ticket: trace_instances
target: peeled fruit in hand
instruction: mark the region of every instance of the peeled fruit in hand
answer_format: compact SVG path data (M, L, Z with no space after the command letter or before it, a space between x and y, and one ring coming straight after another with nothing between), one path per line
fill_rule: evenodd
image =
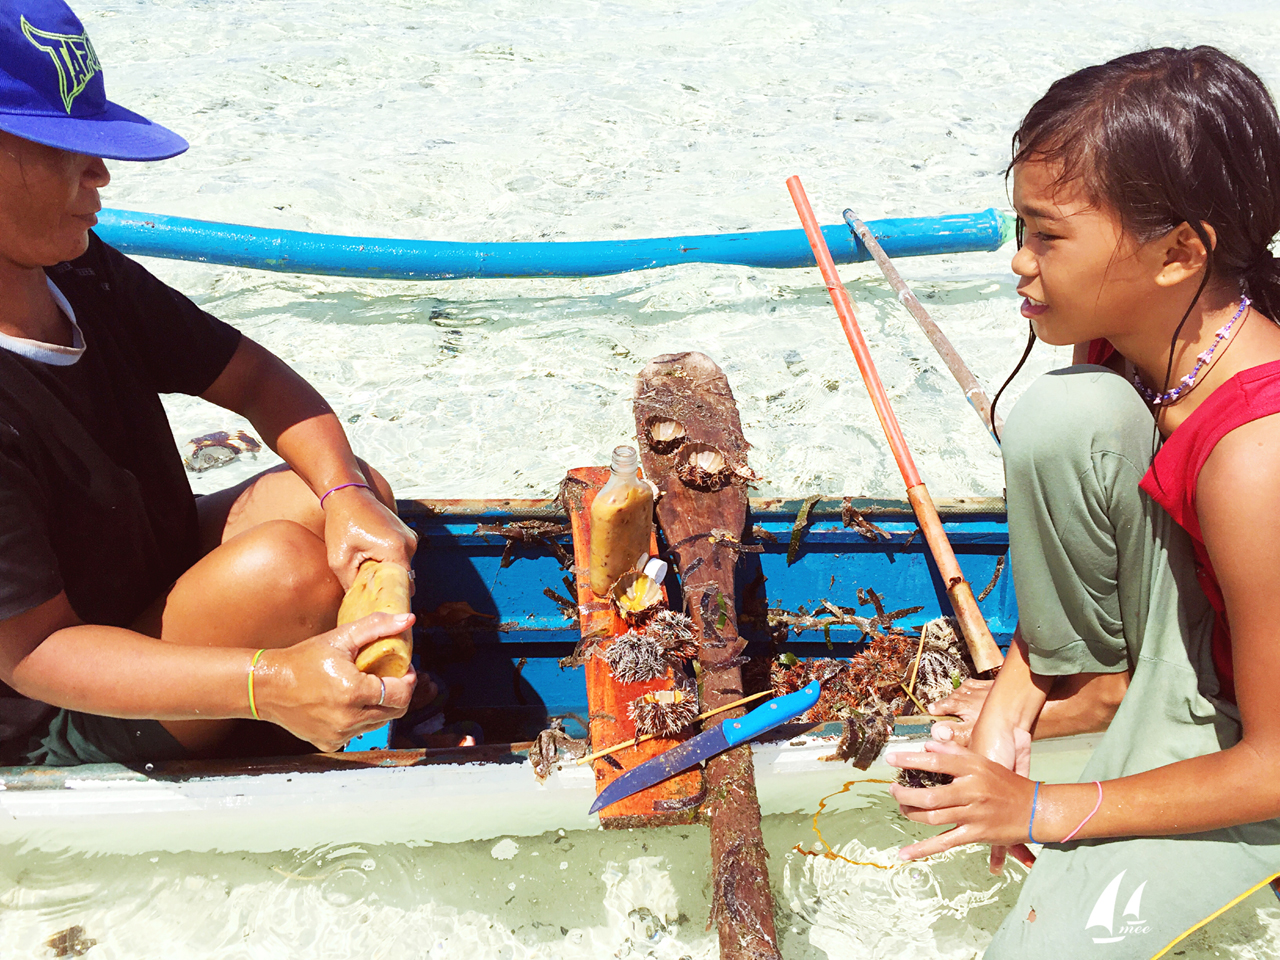
M395 563L366 560L361 564L355 580L345 596L339 610L337 621L339 626L374 613L404 614L410 612L410 596L408 570ZM380 677L402 677L408 672L413 648L411 628L396 636L380 639L363 647L358 653L355 664L360 671Z

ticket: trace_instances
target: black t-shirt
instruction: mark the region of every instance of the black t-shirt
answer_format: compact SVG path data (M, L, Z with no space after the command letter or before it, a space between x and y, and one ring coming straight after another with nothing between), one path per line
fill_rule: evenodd
M86 622L126 627L198 558L198 526L194 500L159 393L202 394L223 371L239 343L240 333L202 310L91 233L88 251L78 259L47 269L47 275L71 305L84 339L85 351L72 366L55 366L0 348L0 620L34 608L65 590L72 608Z

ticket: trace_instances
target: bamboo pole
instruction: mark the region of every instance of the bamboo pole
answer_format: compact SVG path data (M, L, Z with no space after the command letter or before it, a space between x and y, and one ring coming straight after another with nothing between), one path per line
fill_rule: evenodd
M998 419L993 419L991 404L982 387L941 329L934 321L903 279L878 241L864 222L855 216L852 210L846 209L843 214L845 221L861 240L876 262L900 301L917 322L964 392L967 399L994 440L999 444L999 430L1003 423Z
M965 579L947 538L940 518L916 467L857 321L850 298L840 279L799 177L792 176L787 184L827 288L907 489L907 495L943 581L977 672L981 674L997 671L1004 660L981 614L971 588Z

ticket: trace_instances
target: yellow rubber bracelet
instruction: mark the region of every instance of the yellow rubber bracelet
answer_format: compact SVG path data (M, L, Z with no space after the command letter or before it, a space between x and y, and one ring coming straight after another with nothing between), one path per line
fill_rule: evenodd
M254 673L258 662L265 651L265 647L257 651L252 658L247 680L249 705L253 719L257 720L261 719L258 713L256 706L254 690Z

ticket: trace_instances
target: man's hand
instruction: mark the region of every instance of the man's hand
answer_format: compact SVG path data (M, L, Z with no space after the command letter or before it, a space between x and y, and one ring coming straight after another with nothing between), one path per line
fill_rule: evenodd
M382 678L362 673L353 666L358 651L369 643L401 633L414 622L413 614L395 615L377 613L285 648L264 651L254 671L257 709L261 718L275 723L326 752L338 751L350 740L406 713L417 677L412 668L404 678Z
M360 565L367 559L389 562L408 568L417 544L417 535L375 496L371 490L353 485L330 493L324 503L325 523L325 541L330 568L346 591L353 583Z

